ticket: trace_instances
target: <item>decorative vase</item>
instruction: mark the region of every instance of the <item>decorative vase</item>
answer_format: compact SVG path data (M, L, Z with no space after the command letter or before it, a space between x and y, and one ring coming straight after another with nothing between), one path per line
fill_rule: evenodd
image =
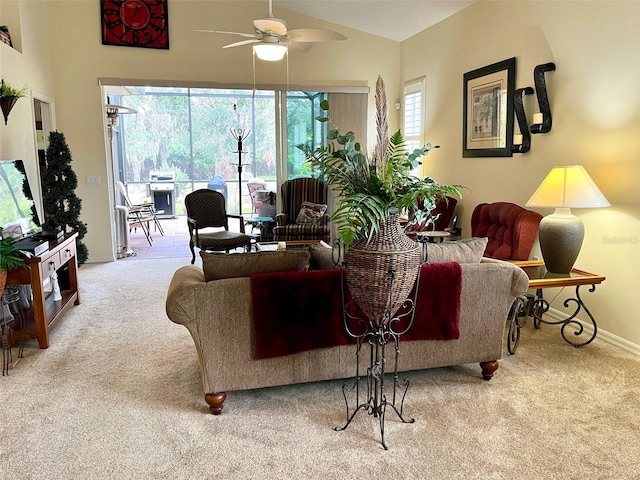
M379 224L379 230L373 234L370 240L360 239L353 242L345 255L345 276L350 293L360 308L370 321L378 324L388 322L407 299L414 285L421 262L421 254L419 244L407 237L399 222L398 214L392 214Z

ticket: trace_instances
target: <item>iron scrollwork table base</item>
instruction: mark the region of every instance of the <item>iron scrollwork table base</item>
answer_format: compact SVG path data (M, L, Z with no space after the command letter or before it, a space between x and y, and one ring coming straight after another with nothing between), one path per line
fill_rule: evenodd
M516 299L510 313L507 346L510 354L514 354L517 348L520 336L520 330L526 323L527 316L533 317L534 327L540 328L541 324L556 325L561 325L561 335L566 342L575 347L581 347L587 345L593 341L597 334L597 325L594 317L583 301L580 290L582 286L589 285L588 293L594 293L597 284L604 282L606 277L574 268L569 274L554 274L545 271L543 261L528 261L524 262L515 262L529 275L529 288L536 291L535 295L530 294ZM544 314L549 310L550 306L548 301L544 299L543 288L575 287L575 298L567 298L563 303L564 308L568 309L573 308L569 315L559 320L549 320L544 318ZM579 322L578 315L582 313L586 314L587 318L582 318ZM591 323L592 328L585 329L585 322Z
M341 427L334 427L335 432L345 430L351 423L358 412L364 411L379 420L382 447L387 451L384 426L387 407L391 407L402 423L415 423L415 418L405 418L403 411L405 397L410 383L408 379L400 380L398 374L399 346L400 336L408 331L413 323L415 311L415 298L407 300L401 309L402 314L392 317L388 309L384 319L378 322L352 315L354 301L345 302L345 288L344 283L342 290L344 310L344 322L347 333L356 340L356 372L352 383L343 384L342 391L346 407L346 423ZM394 355L393 382L390 399L387 397L385 384L386 346L391 340L394 344ZM364 344L369 344L369 363L365 379L361 378L360 369L360 358ZM351 412L348 396L349 391L355 391L355 408ZM366 382L366 391L361 393L361 382ZM394 272L390 271L392 290ZM419 291L417 285L415 291Z
M535 328L540 328L541 323L552 325L562 325L561 330L561 334L564 340L575 347L582 347L592 342L595 338L597 334L597 325L593 316L584 303L580 295L580 285L575 286L575 298L568 298L563 302L564 308L569 308L572 303L575 307L573 312L567 318L556 321L545 320L543 316L549 309L549 303L543 297L542 289L537 289L535 298L532 309L532 313ZM588 317L593 328L591 336L583 340L578 338L583 334L588 335L582 323L576 320L577 316L582 310ZM573 333L569 333L566 328L571 325L576 329ZM588 291L591 293L596 289L595 285L591 285Z

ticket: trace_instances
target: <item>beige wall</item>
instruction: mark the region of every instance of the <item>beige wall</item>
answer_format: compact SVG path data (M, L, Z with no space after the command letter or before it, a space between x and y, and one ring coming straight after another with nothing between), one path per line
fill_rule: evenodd
M537 186L552 167L558 165L583 164L613 206L604 209L573 210L585 223L586 237L576 266L606 275L607 279L594 293L581 292L601 329L640 345L640 325L635 295L640 282L640 197L637 192L640 181L640 65L636 52L640 42L640 2L593 1L519 2L478 2L454 16L402 43L402 82L426 74L427 92L427 118L426 139L442 146L432 152L425 163L425 171L440 181L461 183L467 187L462 202L462 225L466 234L470 233L470 217L473 207L480 202L509 201L524 205ZM507 158L462 158L462 81L463 73L511 57L517 58L516 88L533 85L532 74L535 65L555 61L557 71L546 74L553 120L552 132L532 136L531 152ZM537 105L535 95L526 97L525 107L530 124ZM552 213L552 209L536 209L544 215ZM557 299L566 298L565 291Z

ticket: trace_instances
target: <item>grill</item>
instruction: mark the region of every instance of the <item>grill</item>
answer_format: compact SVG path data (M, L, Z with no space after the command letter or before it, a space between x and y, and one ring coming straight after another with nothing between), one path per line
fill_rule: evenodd
M154 207L158 213L158 217L163 218L175 218L175 176L174 172L156 171L151 171L149 175L150 181L149 186L149 190Z

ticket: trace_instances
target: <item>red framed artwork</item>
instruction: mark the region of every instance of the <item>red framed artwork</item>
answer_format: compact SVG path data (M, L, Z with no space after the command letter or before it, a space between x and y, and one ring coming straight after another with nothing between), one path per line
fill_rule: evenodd
M167 0L100 0L101 8L102 45L112 45L162 49L169 49Z

